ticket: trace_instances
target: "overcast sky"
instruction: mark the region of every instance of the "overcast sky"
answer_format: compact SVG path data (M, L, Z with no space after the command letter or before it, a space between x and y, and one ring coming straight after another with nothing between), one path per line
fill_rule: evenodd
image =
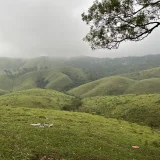
M121 44L119 50L100 50L92 51L90 48L88 43L82 41L82 39L86 34L89 30L89 26L87 26L81 19L81 13L87 10L87 8L91 5L93 0L28 0L0 0L0 56L21 57L53 56L82 56L80 55L103 57L111 57L134 56L152 54L160 54L160 27L154 31L148 38L140 42L130 42Z

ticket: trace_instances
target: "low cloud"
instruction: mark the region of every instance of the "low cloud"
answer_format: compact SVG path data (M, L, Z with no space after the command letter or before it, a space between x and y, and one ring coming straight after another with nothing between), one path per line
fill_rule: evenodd
M106 57L117 57L133 55L158 54L160 50L160 46L158 41L158 37L160 37L160 29L156 29L148 38L141 42L137 43L132 42L128 43L123 43L118 50L102 50L92 51L90 48L88 43L82 41L82 39L88 31L89 29L81 19L81 13L87 10L88 7L92 4L92 0L72 0L68 1L62 0L57 1L49 0L1 0L0 3L0 56L25 57L32 57L45 55L52 56L78 56L82 55Z

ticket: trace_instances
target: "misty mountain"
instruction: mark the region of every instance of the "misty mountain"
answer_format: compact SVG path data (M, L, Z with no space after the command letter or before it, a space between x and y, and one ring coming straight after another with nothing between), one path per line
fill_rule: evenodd
M29 59L22 59L4 58L0 58L0 73L4 75L4 70L9 70L13 72L26 68L45 68L43 67L51 68L55 68L67 66L78 68L83 70L84 73L89 74L90 78L89 76L90 81L95 80L108 76L113 76L113 75L129 73L157 67L160 67L160 54L156 55L149 55L141 57L128 57L109 59L111 58L105 58L85 57L71 57L65 58L45 57L40 57Z
M69 90L82 85L91 82L101 79L101 78L119 75L123 77L127 77L134 80L141 80L151 78L160 78L159 74L160 64L160 55L147 55L149 56L137 57L128 57L111 59L109 58L104 58L82 57L61 58L45 57L39 57L31 59L22 59L4 58L0 58L1 65L0 68L1 72L0 79L0 84L1 94L6 93L5 91L18 90L22 90L34 88L39 88L50 89L65 92ZM115 83L111 80L115 89L121 84L116 80L117 82ZM102 83L99 81L100 87L104 83L108 83L107 81ZM160 84L155 82L154 88L156 88L156 84ZM96 91L95 95L100 94ZM113 93L116 94L117 90ZM151 79L150 83L153 81ZM154 93L154 91L151 92Z

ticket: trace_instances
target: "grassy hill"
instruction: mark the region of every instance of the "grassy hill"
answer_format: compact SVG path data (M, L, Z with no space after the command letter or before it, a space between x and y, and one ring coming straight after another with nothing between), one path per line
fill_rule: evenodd
M8 93L8 91L0 89L0 96Z
M81 113L58 111L47 109L2 106L0 105L0 158L2 160L9 160L13 159L20 160L45 160L49 159L82 160L131 160L135 159L138 160L146 159L144 160L159 160L160 150L159 132L153 131L150 127L145 127L119 120L111 119L107 119L99 116L95 116L85 113ZM31 126L32 123L53 123L54 127L39 127ZM135 145L139 146L139 149L133 149L134 144Z
M74 100L74 97L69 96L59 92L51 90L37 89L31 89L29 90L22 91L16 92L14 92L0 96L0 106L14 106L23 107L40 108L49 108L61 110L62 109L66 106L71 105L73 100Z
M123 77L117 76L113 76L111 77L103 78L99 80L94 81L83 85L73 89L67 92L70 94L75 96L79 96L83 98L86 97L98 96L109 95L120 95L124 93L128 87L132 85L132 84L136 82L136 81Z
M72 88L79 85L84 83L88 81L88 77L87 76L81 69L70 67L59 67L61 68L49 69L44 69L36 71L30 71L23 74L20 74L16 73L12 75L0 75L0 89L7 90L22 90L34 88L42 88L51 89L59 91L65 91L70 88Z
M35 88L42 88L51 89L59 91L63 91L69 86L73 83L69 76L67 75L52 69L50 69L50 70L30 72L23 75L19 77L17 77L15 81L13 90L21 90Z
M5 69L10 70L15 70L20 67L24 65L26 62L26 60L24 59L16 58L12 58L0 57L0 74L4 74L4 70L7 70Z
M46 57L44 56L35 58L27 59L22 59L4 58L0 58L0 74L4 73L4 70L10 70L14 71L18 69L35 68L45 68L43 67L50 68L56 68L61 67L68 66L81 69L87 74L90 80L90 81L97 80L97 79L109 76L128 73L135 72L147 69L155 68L156 67L160 67L159 60L160 62L160 55L146 55L148 56L136 57L126 57L110 59L111 58L104 58L86 57L80 56L82 57L65 57L61 58L51 57Z
M0 89L5 90L11 90L12 89L14 84L13 85L13 80L8 77L5 75L0 75Z
M69 94L80 97L84 98L89 97L97 96L114 95L133 94L149 94L160 93L160 78L152 78L148 79L140 80L139 81L130 79L125 77L119 76L110 76L112 77L108 77L97 80L80 86L72 89L68 91Z
M158 68L154 68L150 69L137 72L130 73L122 75L123 76L127 77L131 79L138 80L140 80L152 78L160 78L160 67L156 67Z
M109 59L105 58L80 57L70 58L61 58L41 57L23 60L22 59L0 58L0 160L81 160L159 160L160 154L160 94L146 94L149 93L160 93L160 55L148 56L141 57L133 57ZM52 127L44 127L43 124L53 124ZM30 125L41 123L42 127ZM140 147L137 150L131 147L136 145ZM58 91L67 92L70 96ZM66 112L68 111L78 111L76 112ZM119 76L110 76L112 75L121 75ZM5 75L1 74L5 71ZM80 97L85 99L76 98Z
M156 93L160 93L160 78L149 78L151 79L147 79L138 81L135 83L130 87L129 87L125 93L138 94L149 94Z
M83 88L82 90L85 90L86 94L81 96L84 97L102 95L117 95L125 93L127 88L132 81L134 83L134 81L130 79L139 80L151 78L159 78L160 69L159 64L160 59L160 55L147 55L149 56L137 57L129 57L109 59L109 58L78 57L63 58L47 57L40 57L29 59L0 58L0 89L4 90L13 91L29 89L34 88L42 88L51 89L64 92L88 82L92 82L97 79L100 80L99 82L94 82L90 87L88 85L84 86L89 88L89 91ZM123 74L123 80L120 80L121 77L113 78L113 83L108 81L112 81L111 78L104 83L103 79L101 84L99 83L102 77L114 75L119 75ZM78 91L76 88L75 90L78 96L84 93L82 91ZM130 78L125 80L124 77ZM108 89L100 89L104 87ZM150 92L153 93L158 93L156 92ZM124 73L129 73L125 75ZM150 93L149 91L145 93ZM159 68L152 68L157 67ZM150 70L143 70L148 69Z
M159 127L160 129L160 94L151 94L147 95L135 95L115 96L100 96L83 99L82 104L83 104L79 111L81 111L94 114L102 115L106 117L110 117L119 119L123 119L128 121L133 122L144 124L154 127Z
M30 59L20 68L37 67L42 67L46 66L49 68L55 68L65 66L69 66L82 69L89 75L91 80L94 80L108 76L127 73L149 69L157 67L160 67L159 60L160 62L160 55L146 55L148 56L136 57L126 57L110 59L111 58L104 58L86 57L82 57L84 56L78 57L59 58L51 57L39 57L31 59Z

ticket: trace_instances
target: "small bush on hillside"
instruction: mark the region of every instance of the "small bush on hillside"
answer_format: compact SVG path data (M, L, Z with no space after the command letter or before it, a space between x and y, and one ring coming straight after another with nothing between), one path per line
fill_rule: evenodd
M47 79L46 81L44 78L38 78L36 82L37 87L39 88L43 88L49 83Z
M159 146L160 148L160 140L153 140L152 143L153 146L158 148Z
M68 104L62 107L64 108L61 109L68 111L77 111L82 105L81 99L79 98L75 98L73 99L71 104Z

